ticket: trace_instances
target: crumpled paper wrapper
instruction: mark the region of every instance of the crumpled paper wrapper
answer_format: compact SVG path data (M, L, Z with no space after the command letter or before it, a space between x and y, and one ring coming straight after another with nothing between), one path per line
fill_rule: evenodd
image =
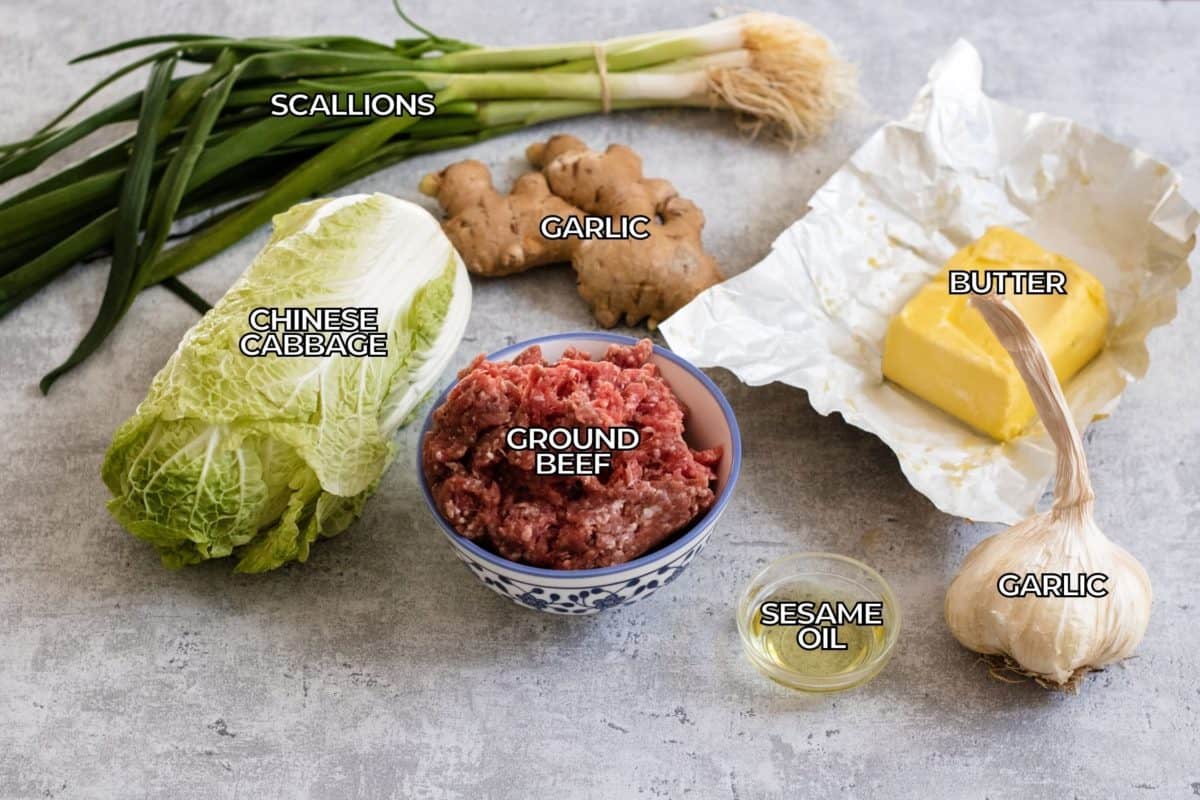
M1187 262L1200 216L1180 195L1180 179L1170 167L1064 118L1022 111L989 98L981 89L982 65L977 50L961 39L934 65L907 118L884 126L812 197L808 214L785 231L761 263L702 294L660 326L671 349L699 365L727 367L752 386L778 381L807 390L810 404L823 415L839 411L848 422L879 437L893 449L909 482L944 512L980 521L1012 523L1031 515L1054 474L1054 448L1040 423L1011 443L998 444L882 378L882 344L889 320L957 251L993 225L1006 225L1077 261L1104 282L1112 318L1106 347L1065 389L1079 428L1113 411L1126 384L1144 375L1149 365L1147 334L1175 317L1178 295L1191 279Z

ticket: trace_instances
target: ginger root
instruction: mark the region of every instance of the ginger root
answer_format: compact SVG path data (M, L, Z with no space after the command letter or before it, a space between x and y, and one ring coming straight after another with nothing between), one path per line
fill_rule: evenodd
M496 191L486 166L476 161L459 162L421 180L421 192L436 198L448 217L443 227L473 273L485 276L510 275L542 264L569 261L576 270L578 289L600 324L611 328L623 319L632 326L647 318L651 328L692 299L698 292L723 280L717 264L702 248L703 213L690 201L679 196L670 181L643 177L641 157L624 145L610 145L603 153L590 150L576 136L558 135L528 148L525 156L538 171L524 174L507 196ZM543 218L550 215L561 217L604 216L612 218L648 216L647 239L546 239L539 228Z
M501 195L494 187L488 167L477 160L467 160L451 165L439 173L426 175L419 187L422 193L435 197L449 217L442 226L472 273L487 276L502 276L516 273L537 265L569 261L571 254L570 241L545 239L538 231L542 215L578 216L580 212L551 193L546 180L540 173L532 172L521 176L508 196Z

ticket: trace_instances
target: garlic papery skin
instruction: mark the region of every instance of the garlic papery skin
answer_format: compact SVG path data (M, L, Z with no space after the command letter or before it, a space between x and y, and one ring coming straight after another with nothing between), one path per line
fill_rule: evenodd
M984 540L969 553L946 594L945 615L949 628L961 644L975 652L1004 658L1005 667L1034 678L1044 686L1073 689L1084 674L1132 655L1148 625L1152 601L1151 582L1145 570L1131 554L1105 536L1092 519L1094 499L1081 440L1050 362L1017 310L994 294L972 298L972 302L1013 358L1056 449L1055 499L1053 507ZM1005 596L999 585L1004 575L1106 575L1103 596Z
M948 626L961 644L975 652L1006 657L1020 670L1051 686L1072 687L1086 673L1130 656L1141 641L1149 620L1152 596L1150 580L1140 563L1126 550L1108 539L1095 524L1089 513L1064 515L1052 510L1037 515L983 541L969 553L946 595L945 613ZM1105 597L1004 597L998 587L1003 574L1106 574Z

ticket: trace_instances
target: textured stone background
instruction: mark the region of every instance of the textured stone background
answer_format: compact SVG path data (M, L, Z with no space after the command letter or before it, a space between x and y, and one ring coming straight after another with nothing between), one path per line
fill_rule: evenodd
M1200 797L1199 599L1200 429L1196 290L1188 291L1178 321L1152 337L1156 363L1113 418L1092 428L1088 449L1097 483L1100 524L1135 552L1154 578L1156 597L1150 629L1137 658L1091 679L1077 698L997 683L948 634L940 614L943 591L964 553L991 530L942 515L904 482L892 453L868 435L810 411L802 393L778 386L750 390L717 373L737 412L748 444L742 483L712 543L683 578L643 605L590 619L560 619L518 609L475 582L446 547L423 506L407 455L394 466L352 533L319 546L309 564L260 577L234 577L225 563L171 573L106 515L98 465L113 430L130 412L195 315L164 291L147 292L103 350L44 399L34 389L38 376L66 356L95 311L104 270L80 267L0 324L3 382L0 404L0 798L693 797ZM645 113L564 125L594 143L628 141L708 212L707 242L731 272L757 261L818 185L882 120L905 112L930 63L959 36L968 37L985 56L987 89L1013 104L1069 115L1169 161L1200 187L1200 3L903 3L762 3L817 23L861 66L866 107L826 141L795 154L741 140L727 118L703 113ZM66 67L69 56L120 38L169 30L290 34L341 32L387 38L404 31L384 1L330 2L0 0L0 141L25 136L99 74L103 64ZM839 551L870 561L891 579L902 601L907 624L894 661L875 683L839 697L810 698L778 688L753 672L739 652L732 612L738 590L768 560L804 548ZM612 35L706 21L712 2L412 2L411 13L437 31L498 44ZM455 365L512 339L592 325L565 270L477 285L475 312ZM266 238L262 231L189 276L206 296L217 299ZM401 164L361 186L415 198L418 177L446 160L443 156ZM487 143L469 153L512 175L534 132Z

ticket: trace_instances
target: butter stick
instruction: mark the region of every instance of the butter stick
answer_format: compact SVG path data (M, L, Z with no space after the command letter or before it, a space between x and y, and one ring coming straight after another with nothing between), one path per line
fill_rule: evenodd
M1108 321L1104 287L1094 276L1063 255L1048 252L1031 240L1005 227L991 227L983 236L954 255L943 270L926 285L891 320L884 345L883 374L888 379L994 439L1005 442L1019 436L1035 416L1032 401L1010 357L976 310L968 305L969 296L949 294L949 273L960 270L1059 271L1066 275L1065 294L1005 294L1006 299L1015 306L1047 352L1060 382L1065 384L1103 348Z

